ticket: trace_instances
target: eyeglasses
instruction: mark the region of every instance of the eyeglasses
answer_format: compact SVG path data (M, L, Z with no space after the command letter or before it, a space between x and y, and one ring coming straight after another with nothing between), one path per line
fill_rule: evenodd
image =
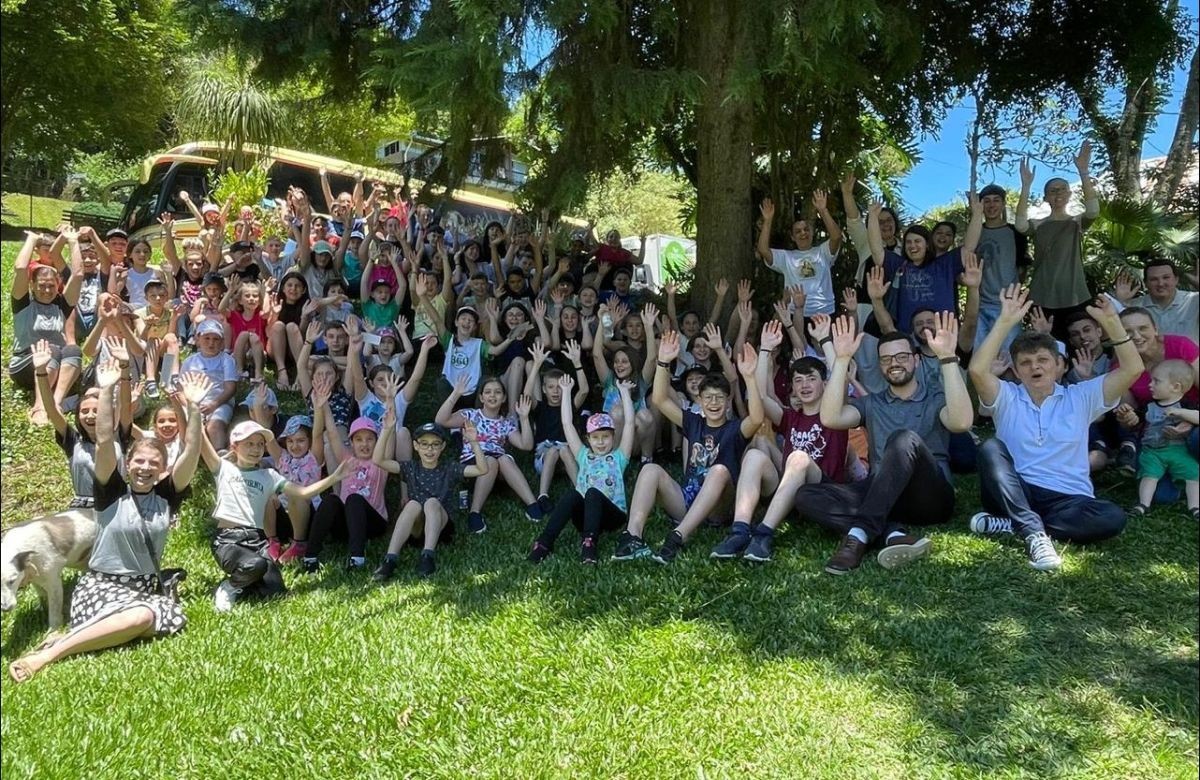
M709 393L700 395L701 400L706 403L721 403L725 402L727 397L723 394L719 393Z
M429 450L439 449L445 446L443 441L418 441L413 444L420 449Z
M902 352L894 355L880 356L879 363L881 367L886 367L895 364L905 364L910 363L914 354L910 352Z

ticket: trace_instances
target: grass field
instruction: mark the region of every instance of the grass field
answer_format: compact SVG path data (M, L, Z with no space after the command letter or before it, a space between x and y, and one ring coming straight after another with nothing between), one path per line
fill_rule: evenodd
M28 227L45 230L52 230L60 223L64 211L79 206L77 202L44 197L33 197L17 193L3 193L3 222L8 225Z
M229 615L214 614L210 598L220 573L208 550L212 483L205 474L168 545L165 562L190 571L183 593L190 626L177 638L62 661L21 687L5 682L1 692L4 778L46 777L797 778L1021 777L1196 778L1198 710L1197 653L1198 546L1196 525L1180 510L1156 510L1116 540L1091 548L1066 548L1064 569L1048 576L1029 569L1018 546L970 536L964 522L978 502L975 482L962 479L956 523L933 531L935 550L929 560L890 574L871 562L850 576L834 578L820 572L836 541L810 527L787 528L778 540L776 562L763 567L711 564L706 555L720 533L703 530L669 569L651 563L578 565L576 537L568 530L551 559L536 569L523 560L535 532L509 496L488 505L490 531L440 551L437 576L420 582L411 550L402 559L402 577L384 588L331 567L315 579L288 573L292 594L274 603L240 605ZM4 378L1 452L4 524L65 505L69 492L64 461L48 430L28 429L24 401ZM4 616L0 657L6 664L40 639L45 620L32 593L25 592L17 612ZM3 251L4 287L9 288L14 245ZM4 305L4 356L9 354L10 310ZM654 542L667 530L661 516L649 525ZM377 543L368 549L372 566L383 552Z

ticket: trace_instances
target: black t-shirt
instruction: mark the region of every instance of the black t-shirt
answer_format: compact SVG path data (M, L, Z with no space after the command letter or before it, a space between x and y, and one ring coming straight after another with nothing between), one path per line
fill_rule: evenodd
M561 406L551 406L547 401L543 400L537 403L530 415L530 420L534 431L535 445L546 441L557 442L565 442L566 438L561 419Z
M717 427L710 427L703 416L690 411L683 410L682 431L688 443L686 477L703 479L713 465L723 465L728 469L735 482L740 474L740 462L746 446L746 438L742 435L740 427L741 421L737 419L727 421Z

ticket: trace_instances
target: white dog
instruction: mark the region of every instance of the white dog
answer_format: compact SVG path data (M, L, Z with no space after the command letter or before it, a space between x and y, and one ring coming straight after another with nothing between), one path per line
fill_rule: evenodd
M43 594L47 609L50 630L63 626L63 591L61 575L64 566L85 569L97 531L92 509L66 511L28 521L13 527L0 539L0 610L11 611L16 605L18 591L27 584L33 583Z

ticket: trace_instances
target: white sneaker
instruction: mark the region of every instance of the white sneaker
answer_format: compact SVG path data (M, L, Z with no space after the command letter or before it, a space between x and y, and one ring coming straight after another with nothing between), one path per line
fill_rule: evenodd
M241 591L233 586L227 578L219 584L214 594L214 607L216 612L223 613L231 611Z
M1051 540L1045 532L1038 532L1027 537L1026 542L1030 566L1040 571L1049 571L1057 569L1062 565L1062 559L1055 549Z
M979 512L972 516L969 522L970 532L981 535L1004 535L1013 533L1012 523L1010 519L1006 517L989 514L985 512Z

